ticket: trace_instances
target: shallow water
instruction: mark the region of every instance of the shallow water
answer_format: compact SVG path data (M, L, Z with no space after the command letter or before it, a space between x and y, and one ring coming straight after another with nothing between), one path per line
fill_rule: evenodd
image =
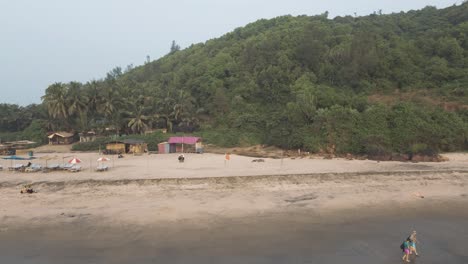
M413 263L426 264L437 263L468 264L468 215L463 211L447 214L434 212L409 215L402 212L395 212L391 215L350 220L345 217L339 221L328 222L315 213L296 215L281 214L234 219L214 220L209 223L200 223L185 221L152 227L121 226L117 227L98 227L79 221L69 224L45 228L29 228L22 231L5 231L0 234L0 263L32 263L36 264L71 263L205 263L254 263L261 264L292 263L336 263L359 264L376 263L387 264L402 263L399 245L414 227L418 232L420 257L413 259Z

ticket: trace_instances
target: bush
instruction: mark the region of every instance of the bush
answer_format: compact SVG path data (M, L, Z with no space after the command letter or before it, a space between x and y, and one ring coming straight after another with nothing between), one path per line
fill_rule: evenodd
M46 138L47 133L46 128L45 130L43 122L37 120L33 120L29 126L22 132L22 136L25 140L26 139L36 142L38 146L39 145L46 144L47 142L47 136Z
M4 133L0 133L0 142L14 141L23 139L22 134L22 132L2 132Z
M432 156L436 156L438 153L438 151L432 147L429 146L423 143L416 143L418 144L414 144L410 147L409 154L410 155L415 155Z
M96 151L101 149L101 150L105 149L105 145L109 142L112 141L108 138L99 138L92 142L81 142L73 145L72 148L73 151Z
M211 129L213 128L206 129L193 134L203 138L203 141L207 144L211 144L222 147L248 146L256 145L261 143L261 137L257 133L251 132L241 132L235 129L219 128Z
M370 144L365 146L364 154L368 155L371 158L383 157L388 156L392 154L393 153L383 146L374 144Z
M323 145L319 137L313 135L309 135L304 137L304 146L303 146L305 150L313 153L317 153L321 150L323 149Z
M205 143L209 144L213 144L222 147L231 147L238 146L239 144L239 140L238 133L233 132L233 130L227 129L217 129L213 130L205 131L200 131L200 132L196 134L202 137Z

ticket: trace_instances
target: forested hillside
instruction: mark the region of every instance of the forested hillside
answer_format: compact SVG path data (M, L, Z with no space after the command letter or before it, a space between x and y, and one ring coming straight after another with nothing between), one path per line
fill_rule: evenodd
M467 148L468 116L468 3L439 10L431 6L418 11L386 15L377 13L363 17L338 17L330 19L324 14L317 16L285 16L267 20L260 20L215 39L181 50L174 42L167 56L138 67L114 68L104 79L85 83L54 83L46 89L42 105L34 106L36 117L25 115L27 120L13 121L7 111L1 111L0 129L10 132L26 129L30 123L45 130L62 129L81 131L92 129L99 131L107 127L116 127L121 133L138 134L153 128L166 128L172 132L196 133L204 136L208 142L226 146L258 144L273 145L288 149L299 148L315 152L381 155L394 152L431 154L440 151L463 150ZM4 109L10 109L13 105L3 105Z

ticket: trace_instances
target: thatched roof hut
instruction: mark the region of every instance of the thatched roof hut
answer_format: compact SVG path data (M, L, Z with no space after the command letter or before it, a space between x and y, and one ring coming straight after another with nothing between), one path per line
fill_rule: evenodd
M54 132L48 136L49 142L50 145L57 144L70 144L74 142L74 135L73 133L65 132Z

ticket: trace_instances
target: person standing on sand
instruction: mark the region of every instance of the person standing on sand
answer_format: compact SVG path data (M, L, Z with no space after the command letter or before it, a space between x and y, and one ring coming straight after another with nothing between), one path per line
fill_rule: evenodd
M410 252L410 242L409 238L407 239L403 242L403 250L404 254L402 258L403 261L410 262L409 258Z
M184 154L182 154L178 156L178 161L181 163L183 163L185 159L185 158Z
M417 235L416 231L413 231L411 235L407 238L410 240L410 253L412 253L414 252L416 256L420 256L419 255L416 249L416 243L419 243L418 239L417 241L416 233Z

